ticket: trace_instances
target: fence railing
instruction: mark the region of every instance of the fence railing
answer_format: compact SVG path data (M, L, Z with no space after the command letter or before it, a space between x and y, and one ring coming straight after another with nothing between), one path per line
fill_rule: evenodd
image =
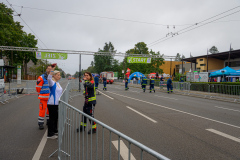
M232 100L235 102L239 102L240 100L240 85L235 85L215 84L200 83L180 82L173 82L173 89L176 93L177 92L190 95L195 95L207 97L211 98L226 99ZM167 86L167 81L155 81L155 86L160 88L160 90L166 90ZM149 87L149 80L147 84Z
M62 160L65 159L104 159L102 160L109 159L121 159L120 156L125 156L121 153L124 148L121 148L123 143L127 145L127 151L126 158L130 160L139 159L151 159L168 160L168 158L162 155L142 144L136 141L116 130L112 128L98 120L86 114L67 103L70 97L71 90L75 84L70 82L67 86L62 95L60 99L59 106L59 121L58 154L58 159ZM97 125L97 129L95 134L87 134L87 132L77 132L76 130L80 125L83 117L86 117L88 122L90 119L92 124L94 121ZM90 128L91 125L87 123L86 128Z

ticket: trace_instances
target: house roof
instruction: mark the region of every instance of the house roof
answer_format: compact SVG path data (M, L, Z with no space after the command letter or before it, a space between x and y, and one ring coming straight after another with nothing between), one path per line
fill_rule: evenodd
M204 55L195 57L187 58L183 59L183 61L192 62L192 63L196 63L196 59L201 58L207 58L208 55L208 58L213 58L223 60L228 60L229 54L230 52L230 59L233 59L240 58L240 48L239 50L235 50L223 52L214 54Z

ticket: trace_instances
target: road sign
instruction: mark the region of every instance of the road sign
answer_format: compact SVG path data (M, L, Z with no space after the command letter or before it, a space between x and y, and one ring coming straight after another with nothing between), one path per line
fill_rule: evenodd
M151 58L141 57L127 57L127 62L130 63L151 63Z

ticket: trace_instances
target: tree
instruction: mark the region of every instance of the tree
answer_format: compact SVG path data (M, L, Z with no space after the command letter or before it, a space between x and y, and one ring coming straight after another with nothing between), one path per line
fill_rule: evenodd
M94 55L94 62L95 70L98 74L99 73L103 71L111 71L112 69L112 65L113 57L110 53L109 55ZM103 50L99 49L99 52L114 52L114 47L110 41L109 43L105 43L105 47L104 45Z
M209 50L210 53L214 54L219 53L218 49L216 48L218 47L212 46Z
M181 60L185 58L185 56L183 55L181 56L178 52L175 58L175 61L183 61Z
M13 15L13 10L12 10L2 3L0 3L0 18L2 23L0 23L0 45L3 46L8 46L27 47L36 48L37 42L34 35L30 34L28 34L22 30L23 26L21 26L19 22L14 22ZM4 55L10 60L10 64L14 66L20 65L24 65L22 73L27 74L27 64L31 59L35 65L37 63L37 59L35 58L35 54L31 52L27 52L9 51L4 51Z

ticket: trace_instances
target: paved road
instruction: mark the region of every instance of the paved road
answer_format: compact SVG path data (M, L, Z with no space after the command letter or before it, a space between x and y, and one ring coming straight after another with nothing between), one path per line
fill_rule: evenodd
M215 159L219 160L234 159L240 159L240 108L239 104L218 101L191 97L174 94L169 95L162 92L151 93L145 92L144 94L140 88L131 88L127 91L124 90L124 86L118 85L107 85L108 91L99 90L103 93L97 96L97 105L95 111L95 118L112 127L156 151L171 159ZM9 104L0 106L1 126L0 133L0 159L32 159L43 137L45 130L39 131L36 125L36 118L38 115L36 96L25 96L17 100L11 101ZM46 159L57 147L57 142L54 140L47 140L40 159ZM83 96L79 96L74 98L70 104L81 110L83 103ZM132 148L131 152L137 159L140 152L136 148ZM113 136L112 141L117 140L117 136ZM52 159L57 159L57 155L53 155ZM110 143L106 139L106 144ZM112 150L117 150L113 146Z

